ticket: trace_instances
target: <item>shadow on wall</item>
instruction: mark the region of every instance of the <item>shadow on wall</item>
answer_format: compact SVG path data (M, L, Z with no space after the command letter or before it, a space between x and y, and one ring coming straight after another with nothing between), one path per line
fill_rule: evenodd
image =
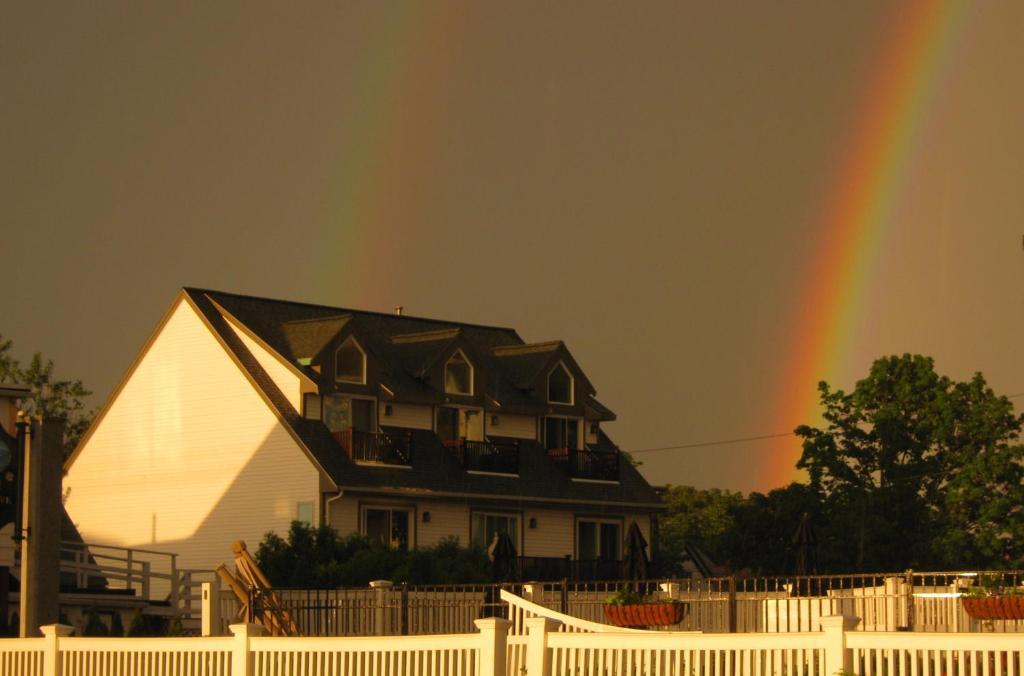
M208 506L198 525L187 537L161 538L161 527L170 530L176 519L189 518L198 511L193 503L181 514L168 507L155 511L152 503L138 505L138 512L151 515L152 525L146 538L124 539L121 546L178 553L177 568L212 571L218 564L233 561L230 547L232 542L243 538L254 547L269 530L286 533L296 515L299 501L316 503L319 499L319 472L280 426L275 426L226 488L214 502ZM157 504L171 505L176 500L187 502L190 497L186 486L164 485L158 489L154 486L154 494L170 499L158 500ZM108 544L97 539L86 536L92 544ZM159 468L154 468L154 479L159 482ZM108 518L116 520L117 514L110 514ZM282 445L282 437L288 440Z

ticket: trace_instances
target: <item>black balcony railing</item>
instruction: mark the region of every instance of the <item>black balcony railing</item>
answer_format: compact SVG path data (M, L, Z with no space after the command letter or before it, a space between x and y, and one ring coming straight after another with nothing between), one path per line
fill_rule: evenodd
M402 434L365 432L349 428L349 429L333 433L337 441L345 450L347 455L354 461L399 465L411 465L412 455L411 433Z
M572 477L577 478L612 481L617 481L619 477L620 454L617 450L607 451L590 449L550 448L546 450L550 459L563 466Z
M513 442L505 443L490 441L478 441L462 439L443 442L455 454L464 469L474 471L480 471L510 474L519 474L519 450L518 443Z

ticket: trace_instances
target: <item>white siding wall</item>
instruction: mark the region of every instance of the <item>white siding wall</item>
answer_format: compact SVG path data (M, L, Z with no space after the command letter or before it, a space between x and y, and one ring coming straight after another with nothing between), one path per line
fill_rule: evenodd
M490 425L490 417L488 416L487 434L495 436L500 436L527 439L536 439L537 435L536 430L536 418L531 416L526 416L507 414L498 414L498 425Z
M553 557L575 556L575 512L571 506L564 509L482 507L475 511L465 502L424 501L416 504L416 539L419 547L432 547L445 537L457 536L462 547L470 544L470 515L472 511L521 514L521 527L523 531L522 556ZM364 498L346 496L330 504L330 524L343 536L359 531L359 503L406 505L413 504L384 498ZM623 538L632 521L636 521L645 538L650 544L650 517L646 514L609 514L595 515L595 518L622 518ZM423 523L423 511L429 511L431 515L430 523ZM529 529L530 518L536 518L537 528Z
M381 425L427 430L432 430L432 407L428 405L404 404L398 403L380 402L378 419ZM392 416L384 416L386 405L392 406Z
M118 393L64 479L68 512L87 542L179 552L179 567L208 569L231 559L231 542L243 538L253 552L267 530L285 533L296 514L296 502L311 501L318 510L319 476L317 470L188 303L181 300L123 388Z
M291 370L276 356L251 337L229 317L224 317L228 324L267 373L271 379L300 414L302 413L302 395L300 378Z
M359 531L359 514L360 504L386 505L411 508L415 510L415 539L418 547L433 547L446 537L457 536L462 547L469 544L469 510L465 503L457 502L425 501L417 503L399 500L391 500L386 497L361 497L347 495L330 503L330 524L342 537ZM424 511L430 512L431 518L429 523L422 522Z
M574 554L574 520L572 510L526 509L523 514L525 538L523 556L552 557L561 557ZM531 530L528 526L531 517L537 519L537 528Z
M524 513L525 543L523 555L528 556L550 557L575 556L575 513L571 507L565 510L535 509L526 509ZM613 519L622 518L622 537L624 538L631 523L635 520L646 540L650 544L650 515L629 513L623 514L608 513L593 516L598 519L606 518ZM537 529L529 529L528 525L531 517L537 518ZM648 549L649 557L652 552Z
M355 497L343 496L341 499L330 501L328 508L329 525L343 537L355 533L359 532L359 524L358 501Z
M466 503L446 502L423 502L418 507L420 521L418 543L419 547L430 547L439 543L444 537L457 536L462 547L469 546L470 540L469 525L470 511ZM430 511L431 519L429 523L422 523L422 515L424 511Z

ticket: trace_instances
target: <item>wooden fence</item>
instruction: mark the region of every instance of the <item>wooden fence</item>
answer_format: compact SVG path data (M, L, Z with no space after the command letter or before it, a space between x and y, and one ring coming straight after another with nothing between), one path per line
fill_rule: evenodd
M1020 676L1024 641L1010 634L873 632L852 630L859 619L834 615L820 619L821 632L710 634L678 632L563 631L560 620L536 615L522 619L526 634L511 635L512 622L496 618L476 620L476 633L424 636L324 638L276 638L262 636L262 627L249 624L232 624L230 637L144 639L72 637L66 625L46 625L43 638L0 640L0 673L28 676L103 676L107 674L130 674L134 676L552 676L833 676L839 672L859 676Z

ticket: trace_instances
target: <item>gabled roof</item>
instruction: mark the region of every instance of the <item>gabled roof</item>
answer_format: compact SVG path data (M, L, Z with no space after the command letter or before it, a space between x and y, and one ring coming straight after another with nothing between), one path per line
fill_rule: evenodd
M351 313L337 316L302 320L296 320L283 323L281 327L282 336L294 362L301 362L307 359L314 359L341 331L352 319Z
M508 373L519 388L526 390L540 386L542 378L552 371L560 360L565 362L573 375L584 387L577 387L577 396L580 401L586 396L592 398L593 387L562 340L539 343L525 344L514 346L502 346L494 348L494 355L502 370Z
M478 366L495 371L487 393L503 403L521 404L527 397L517 386L506 359L537 359L541 369L554 357L568 354L561 342L526 345L513 329L483 326L266 299L187 287L184 292L301 446L335 487L348 490L385 491L419 495L459 495L486 498L517 496L525 501L625 504L652 507L660 502L653 490L633 467L624 465L620 485L573 481L553 464L535 441L518 441L526 451L518 479L465 473L432 432L402 430L415 436L417 455L411 468L375 467L351 462L322 423L302 417L231 328L222 312L228 312L292 365L324 349L340 333L350 333L383 362L387 389L415 400L432 392L418 377L457 342L473 348L469 359L490 360ZM608 411L588 396L587 407ZM611 444L605 436L600 443Z

